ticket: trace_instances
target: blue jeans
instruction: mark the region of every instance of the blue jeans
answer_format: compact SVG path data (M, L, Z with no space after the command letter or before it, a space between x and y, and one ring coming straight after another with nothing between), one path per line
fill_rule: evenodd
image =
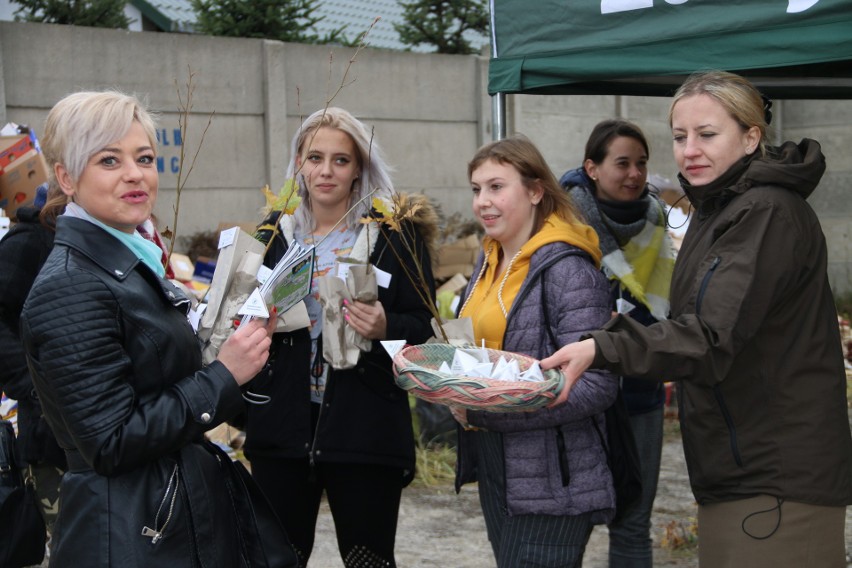
M653 564L652 540L650 534L652 510L657 488L661 458L663 430L664 407L630 417L640 459L642 486L641 498L629 508L617 523L609 525L609 568L651 568Z

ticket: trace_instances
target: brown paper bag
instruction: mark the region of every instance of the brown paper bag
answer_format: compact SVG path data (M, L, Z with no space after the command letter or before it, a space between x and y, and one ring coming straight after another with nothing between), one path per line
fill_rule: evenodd
M240 317L238 313L253 291L258 287L257 274L263 261L263 255L252 252L246 252L237 260L237 267L232 276L229 287L221 299L216 317L209 329L210 335L202 350L202 362L207 365L217 358L219 349L224 341L235 331L234 320Z
M250 252L263 256L266 246L245 231L239 230L233 242L219 250L213 277L206 296L206 302L207 306L200 320L197 332L200 339L205 342L210 339L219 316L221 306L229 292L236 271L243 256Z
M471 317L464 317L462 318L448 320L442 319L441 326L446 334L450 344L459 347L467 347L475 345L475 341ZM430 322L435 336L426 341L428 343L447 343L434 317Z
M349 271L346 278L346 286L350 297L349 300L355 300L372 305L378 298L376 274L370 265L364 264L358 264L350 267ZM372 340L366 338L357 333L351 326L346 325L344 331L344 336L347 343L357 346L359 350L367 352L372 349Z
M357 346L347 345L344 335L346 326L342 310L343 300L349 296L345 281L335 276L324 276L317 279L319 290L319 300L323 310L322 323L323 321L322 335L323 357L326 362L338 369L353 368L357 362L360 352Z
M361 351L371 351L372 341L362 336L345 323L342 310L344 299L351 302L355 300L367 303L375 302L378 297L378 290L375 271L367 264L353 264L348 270L345 281L337 276L325 276L318 279L320 302L323 308L323 325L322 334L323 354L324 360L337 369L352 368L357 364Z

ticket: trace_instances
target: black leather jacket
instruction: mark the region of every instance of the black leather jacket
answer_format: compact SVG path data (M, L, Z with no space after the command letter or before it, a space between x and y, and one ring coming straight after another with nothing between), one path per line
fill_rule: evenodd
M188 299L167 281L159 278L119 241L89 221L63 216L58 219L55 245L29 295L21 319L21 331L34 381L47 419L68 456L69 470L61 483L62 506L54 532L51 566L96 567L232 567L245 565L235 533L236 522L221 467L224 455L203 439L204 432L241 411L242 401L238 384L219 361L202 369L199 343L186 317ZM155 540L145 527L163 532L163 538Z

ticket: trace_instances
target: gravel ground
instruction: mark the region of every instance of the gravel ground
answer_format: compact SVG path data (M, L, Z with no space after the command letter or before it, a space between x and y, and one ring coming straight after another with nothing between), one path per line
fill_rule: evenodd
M466 484L458 496L451 486L431 487L408 487L403 493L397 537L396 558L399 568L493 568L494 562L481 514L476 486ZM697 508L688 485L681 444L678 436L667 436L664 446L658 494L652 519L654 544L655 566L693 568L698 566L695 548L673 551L659 547L666 532L666 526L673 520L680 526L686 526L696 516ZM312 568L343 568L337 548L332 518L325 501L321 509L315 545L310 564ZM584 568L606 568L608 555L608 535L605 527L595 527L589 542L584 559Z
M494 562L481 514L476 486L466 485L458 496L450 485L434 487L410 487L403 491L395 557L399 568L493 568ZM697 506L690 491L680 438L676 432L673 419L668 418L664 443L659 485L652 518L652 537L654 541L654 567L698 568L697 550L694 545L675 550L661 545L667 534L684 535L697 515ZM310 568L344 568L337 549L333 522L327 504L323 501L318 522L316 541L310 564ZM607 568L608 538L606 527L598 526L592 533L584 558L584 568ZM852 551L852 507L847 507L846 534L847 550ZM848 564L852 568L852 557L847 554ZM40 567L47 567L47 559ZM852 425L852 410L849 418Z
M476 487L467 484L457 496L451 486L406 488L403 493L397 537L396 558L399 568L494 568L494 562L481 515ZM667 527L674 523L674 535L683 535L697 515L697 507L690 489L680 438L669 418L664 443L659 485L652 518L652 537L654 541L654 567L698 568L697 549L694 545L675 550L661 545L667 534ZM333 524L327 505L323 503L318 524L316 541L310 564L311 568L343 568L337 549ZM606 568L608 564L608 537L606 527L595 527L584 557L584 568ZM847 550L852 551L852 507L847 507L846 534Z

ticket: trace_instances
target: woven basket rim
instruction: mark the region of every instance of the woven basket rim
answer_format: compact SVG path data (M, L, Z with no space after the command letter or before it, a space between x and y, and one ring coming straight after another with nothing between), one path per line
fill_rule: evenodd
M451 406L459 406L473 409L502 411L535 409L552 401L564 385L564 376L557 370L544 371L545 381L507 381L498 379L449 374L437 370L443 360L450 364L456 349L485 349L493 363L500 357L517 360L522 370L526 370L536 359L524 354L474 346L459 346L437 343L429 343L404 347L394 358L394 374L398 385L418 398ZM411 354L419 355L412 360Z

